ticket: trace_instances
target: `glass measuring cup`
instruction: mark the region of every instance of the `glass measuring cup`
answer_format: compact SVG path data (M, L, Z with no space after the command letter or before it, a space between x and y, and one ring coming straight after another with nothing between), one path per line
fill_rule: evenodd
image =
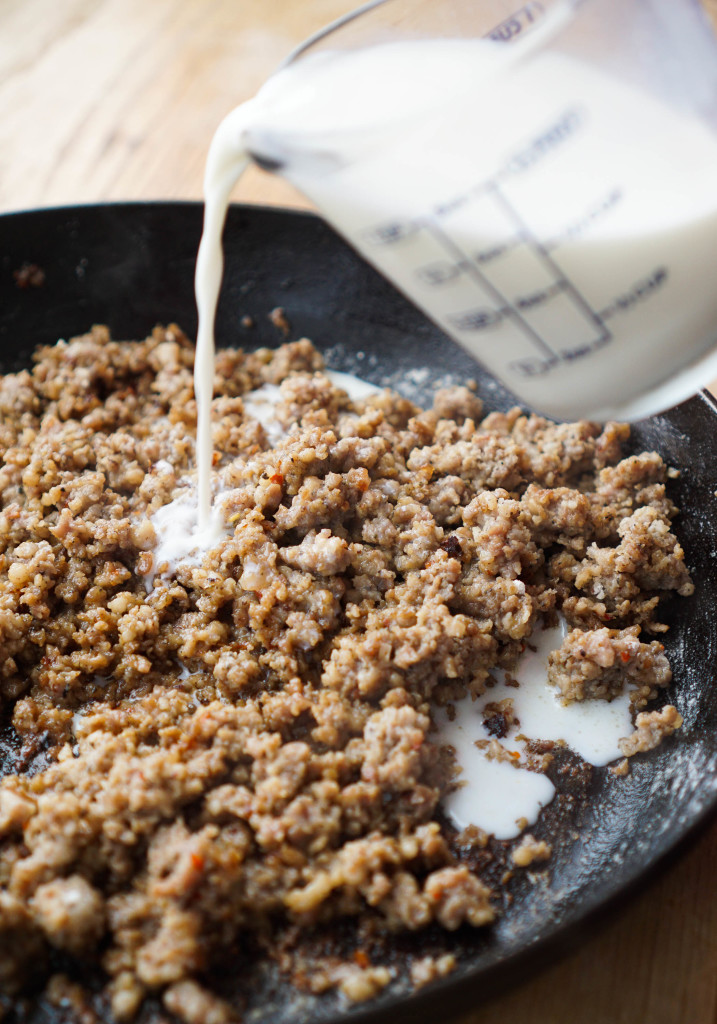
M300 48L259 93L242 143L255 160L293 182L365 257L530 406L557 417L641 418L687 397L717 373L717 160L717 46L697 0L532 0L519 7L514 0L439 0L378 0L335 24Z

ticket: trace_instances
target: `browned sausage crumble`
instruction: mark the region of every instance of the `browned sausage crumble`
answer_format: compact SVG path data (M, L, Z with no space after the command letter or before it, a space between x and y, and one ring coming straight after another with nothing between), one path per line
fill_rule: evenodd
M551 660L551 679L566 700L609 698L631 682L636 710L670 680L662 645L637 636L662 632L657 606L664 591L692 592L683 554L670 524L677 511L666 493L667 469L656 452L622 457L626 425L556 424L518 410L484 416L480 400L463 386L441 391L427 412L389 390L355 404L322 373L322 358L307 340L249 354L231 350L218 353L213 414L217 467L223 475L226 535L199 565L155 566L152 513L187 489L194 453L193 346L175 325L139 343L113 342L104 328L38 352L33 370L1 378L0 698L9 759L0 786L0 990L11 995L39 982L50 1001L81 1002L82 988L51 966L58 956L101 965L114 1020L130 1021L151 993L188 1024L231 1021L236 1014L204 981L216 958L242 935L268 935L279 922L302 928L346 918L370 918L386 931L487 926L496 914L487 883L463 860L438 807L456 774L450 750L438 750L431 733L432 707L484 691L494 668L512 668L538 622L562 612L573 630ZM370 998L392 980L396 968L375 964L359 949L350 961L301 967L308 989L339 987L350 1000ZM281 386L277 416L287 435L272 448L260 423L244 413L241 395L266 383ZM648 749L679 725L677 712L642 713L623 753ZM453 969L455 957L414 960L411 975L418 986ZM486 709L495 747L513 719L512 701ZM521 865L550 856L550 846L526 835L512 860Z

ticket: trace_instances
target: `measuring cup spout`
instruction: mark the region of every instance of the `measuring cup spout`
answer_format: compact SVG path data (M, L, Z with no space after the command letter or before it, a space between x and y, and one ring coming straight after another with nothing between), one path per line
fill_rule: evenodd
M252 149L248 149L249 155L253 162L265 171L273 173L281 173L285 166L285 162L274 157L265 156Z

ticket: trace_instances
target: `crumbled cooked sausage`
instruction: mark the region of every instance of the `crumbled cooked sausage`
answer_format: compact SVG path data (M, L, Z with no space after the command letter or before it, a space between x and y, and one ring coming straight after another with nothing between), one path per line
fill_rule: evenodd
M526 867L535 862L540 862L548 860L552 854L552 848L548 843L543 840L537 840L531 833L524 834L519 843L512 851L511 856L514 865L518 867Z
M238 1024L239 1018L235 1011L226 1003L194 981L186 980L170 986L164 993L163 1000L165 1007L179 1019L187 1024Z
M661 630L656 612L662 591L691 592L691 581L671 523L676 512L664 490L669 471L655 453L620 459L628 427L554 423L516 410L484 416L480 400L466 387L447 389L425 412L389 390L355 403L322 372L322 357L305 338L271 351L217 353L214 441L226 532L200 562L157 563L155 514L185 493L194 458L193 346L174 324L141 342L115 343L105 327L38 352L33 370L0 378L0 709L23 752L0 785L0 987L7 992L44 978L48 996L84 1006L81 990L54 966L100 957L113 1018L130 1022L150 995L187 1024L229 1024L235 1014L209 986L211 971L238 939L354 918L388 932L487 925L495 918L490 891L465 852L488 841L478 832L460 845L443 826L439 801L454 786L455 764L431 733L433 707L486 690L494 669L513 665L542 615L560 610L575 629L553 660L550 676L567 700L612 695L628 680L642 702L670 677L662 646L638 641L639 628ZM366 957L305 964L302 984L314 992L337 986L349 1000L369 999L393 979L392 971ZM516 721L510 700L486 707L488 757L516 760L498 741ZM656 717L640 717L628 746L643 750L678 724L667 708ZM260 388L277 393L275 442L242 397ZM413 964L416 985L454 968L452 955ZM514 855L537 860L548 849L527 836Z
M391 982L391 970L384 966L349 969L339 984L340 991L352 1002L362 1002L374 997Z
M636 728L632 735L619 741L620 750L627 757L656 748L666 737L671 735L683 725L683 718L673 705L667 705L660 710L639 713L635 719Z
M637 639L640 629L637 625L621 631L604 628L590 631L574 629L566 638L560 648L550 653L548 661L548 682L558 689L565 703L594 698L610 699L619 694L627 683L642 685L641 700L654 695L655 689L667 686L673 676L662 644L656 641L646 644Z
M448 976L455 968L458 962L454 954L447 953L437 957L429 956L423 957L413 962L411 966L411 979L414 985L418 988L423 986L438 978Z
M104 930L104 902L98 891L79 874L63 878L57 878L40 885L33 894L32 905L34 918L53 946L73 952L80 952L99 940Z

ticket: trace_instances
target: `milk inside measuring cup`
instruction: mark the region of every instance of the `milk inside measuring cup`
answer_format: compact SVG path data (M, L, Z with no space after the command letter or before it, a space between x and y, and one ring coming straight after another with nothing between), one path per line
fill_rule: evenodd
M508 47L483 40L405 40L351 51L315 53L287 66L270 80L251 103L229 115L222 127L224 145L236 153L247 151L298 186L353 245L435 321L532 407L565 420L582 416L636 418L656 412L688 396L717 372L717 290L713 283L717 246L717 140L706 124L579 60L548 49L507 60Z

